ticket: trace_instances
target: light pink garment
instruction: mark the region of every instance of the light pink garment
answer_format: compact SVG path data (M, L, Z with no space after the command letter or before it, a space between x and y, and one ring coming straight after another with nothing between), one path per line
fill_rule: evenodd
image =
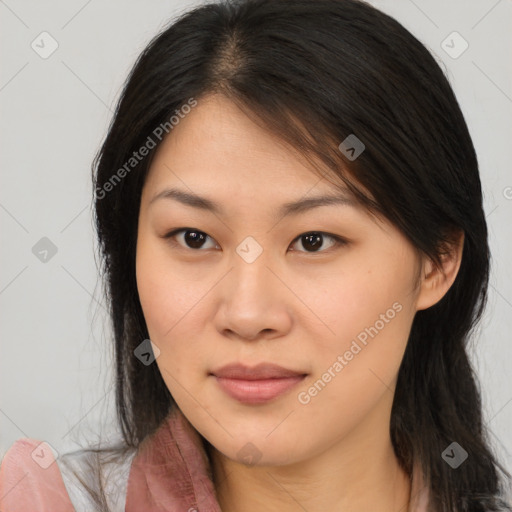
M2 461L0 468L0 512L75 512L69 498L62 479L59 467L54 463L45 469L33 460L32 454L41 442L33 439L24 438L17 441L9 448Z
M215 493L208 459L202 443L201 437L184 416L176 407L154 435L144 440L131 464L126 495L125 512L170 512L178 510L185 512L221 512ZM44 470L31 456L41 441L25 438L15 442L6 453L0 467L0 512L75 512L57 463L53 463ZM420 472L416 470L413 478L411 507L408 512L426 512L427 491L420 478Z

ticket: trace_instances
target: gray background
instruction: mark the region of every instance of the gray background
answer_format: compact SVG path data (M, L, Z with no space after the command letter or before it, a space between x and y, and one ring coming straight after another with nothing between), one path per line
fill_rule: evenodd
M45 440L59 453L97 440L100 431L104 440L115 435L112 426L114 403L111 382L112 349L107 341L109 332L94 255L96 245L92 228L90 166L94 155L105 134L121 86L137 55L168 19L198 3L187 1L70 1L0 0L1 67L0 84L2 163L0 198L0 230L2 238L0 268L1 355L0 362L0 457L20 436ZM512 317L511 231L512 197L511 145L512 137L511 34L512 0L399 0L376 0L371 3L398 19L434 53L454 88L466 118L479 156L493 260L489 305L472 355L481 379L486 421L492 431L492 441L508 469L512 471L512 389L510 377ZM56 246L57 252L42 263L31 249L45 236ZM31 48L33 40L41 52L51 49L49 36L38 36L45 30L58 42L58 49L45 60ZM464 53L454 58L463 48L463 41L451 35L456 30L470 45Z

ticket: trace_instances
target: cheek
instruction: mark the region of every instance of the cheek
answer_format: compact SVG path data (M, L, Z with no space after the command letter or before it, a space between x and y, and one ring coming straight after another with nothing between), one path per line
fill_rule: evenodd
M330 276L315 280L317 292L306 295L304 300L323 322L312 335L314 342L311 346L315 368L314 381L319 383L304 399L321 392L324 399L336 403L343 403L352 408L366 408L388 387L392 387L404 353L415 312L412 285L414 273L413 261L408 258L385 259L381 257L355 261L346 261L343 270ZM308 280L304 278L303 291ZM353 392L356 388L357 400Z
M142 259L138 266L137 279L140 300L150 339L158 348L160 352L155 362L170 393L175 399L179 399L182 386L188 387L187 380L189 376L194 374L192 369L197 361L197 348L187 341L194 339L194 333L190 332L186 336L187 322L186 309L190 310L184 297L173 275L160 268L153 259L147 266Z
M186 382L192 376L202 371L198 355L202 352L198 344L202 338L200 334L204 321L203 298L212 284L208 279L195 280L185 271L178 266L169 264L169 258L161 244L146 243L142 238L137 248L136 274L139 297L150 339L161 351L156 361L166 383L173 396L178 391L176 382Z
M311 312L305 311L305 314L317 323L322 320L318 332L322 331L324 335L316 337L321 349L330 347L341 348L350 340L361 334L360 338L364 340L364 333L375 325L379 332L387 331L392 337L408 328L412 310L411 305L414 297L411 291L411 280L403 271L390 267L366 266L360 262L352 269L348 269L322 277L317 276L313 280L307 275L297 280L297 289L302 290L301 296ZM311 281L316 284L311 288Z
M408 283L405 279L393 279L380 276L377 283L373 273L345 275L336 282L342 286L327 294L316 296L316 306L319 315L328 327L320 326L311 337L314 341L310 344L313 375L298 391L297 402L303 406L304 424L313 430L319 417L325 418L326 430L337 436L349 431L382 400L392 400L394 384L403 356L414 315ZM315 297L310 297L315 304Z
M141 236L137 247L136 270L137 287L140 300L149 333L158 342L163 342L166 337L170 338L174 328L191 308L200 290L194 292L185 273L169 264L169 257L159 243L152 243Z
M172 326L169 305L169 301L172 300L169 292L174 289L169 275L163 272L154 257L150 256L151 251L147 251L143 246L138 249L136 270L137 278L137 287L141 305L150 336L155 341L161 337L161 333Z

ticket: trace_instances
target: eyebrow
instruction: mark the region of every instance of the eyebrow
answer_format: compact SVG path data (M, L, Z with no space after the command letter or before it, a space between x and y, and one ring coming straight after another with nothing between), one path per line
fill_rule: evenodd
M284 217L292 215L297 215L318 207L324 206L339 205L355 207L356 203L355 199L348 195L339 194L337 195L325 195L306 198L291 202L284 203L274 214L278 217ZM174 200L188 206L222 215L224 211L220 204L208 198L176 188L165 189L155 195L150 201L150 205L156 201L162 199L167 199Z

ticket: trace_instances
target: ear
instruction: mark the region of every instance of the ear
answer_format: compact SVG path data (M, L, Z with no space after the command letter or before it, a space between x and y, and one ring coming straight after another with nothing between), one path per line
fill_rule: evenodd
M417 298L416 309L421 310L427 309L440 301L452 285L455 280L461 264L464 241L464 231L459 231L454 236L453 240L441 256L441 268L436 267L430 258L425 257L422 262L420 290Z

